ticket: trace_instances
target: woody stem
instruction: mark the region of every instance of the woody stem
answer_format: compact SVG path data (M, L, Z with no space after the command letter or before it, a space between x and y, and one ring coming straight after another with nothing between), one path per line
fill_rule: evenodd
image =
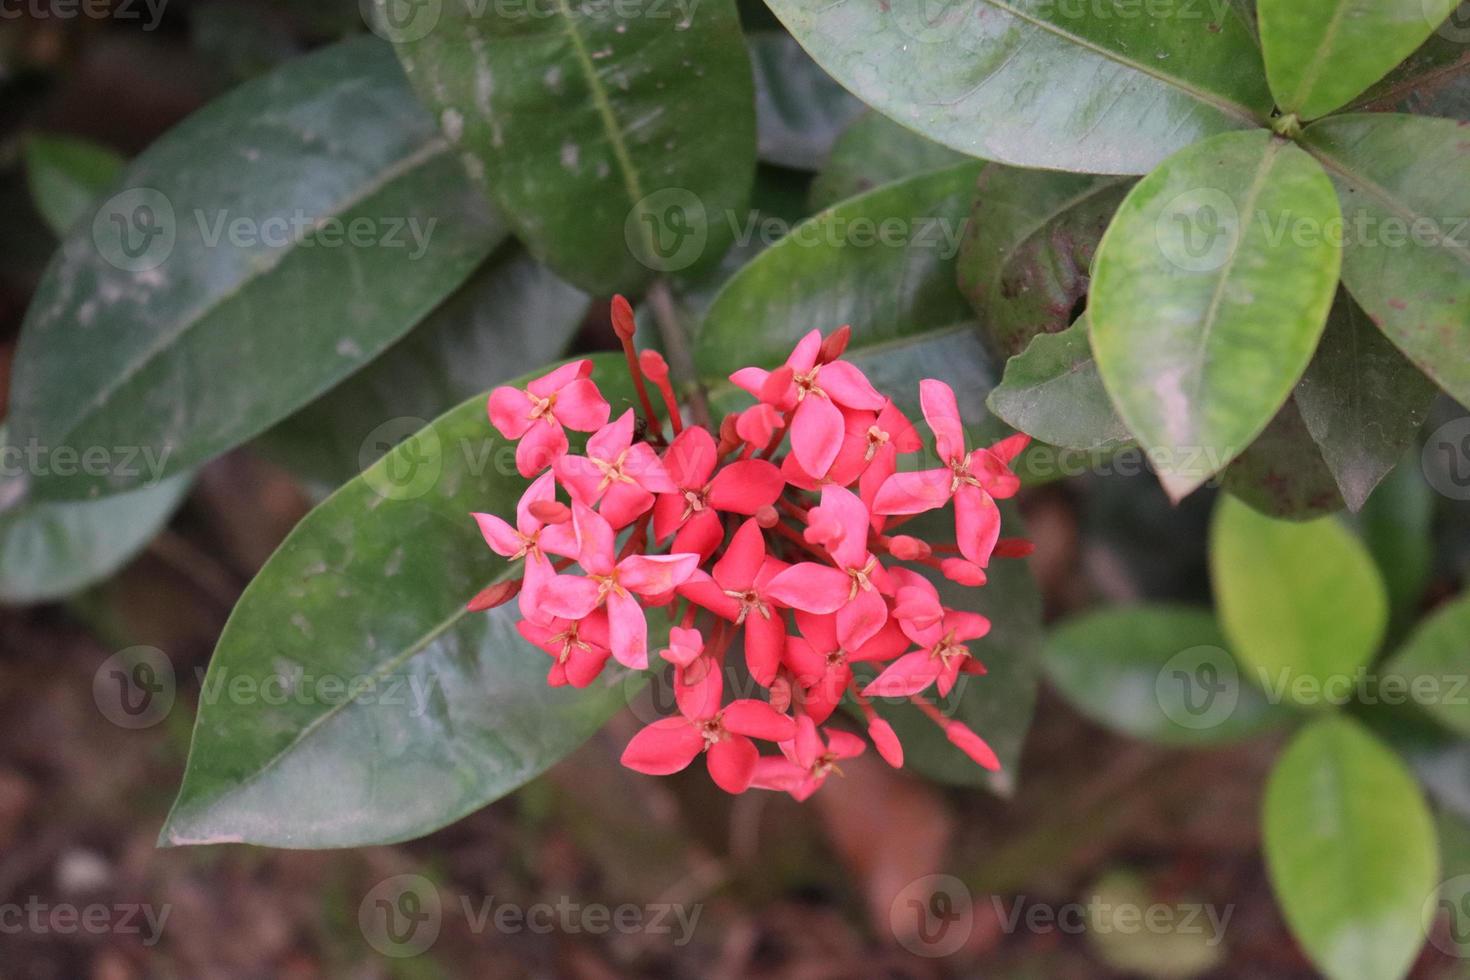
M650 287L647 297L652 308L672 371L688 400L695 423L714 431L707 396L696 373L686 334L680 322L668 284L665 279L656 279Z

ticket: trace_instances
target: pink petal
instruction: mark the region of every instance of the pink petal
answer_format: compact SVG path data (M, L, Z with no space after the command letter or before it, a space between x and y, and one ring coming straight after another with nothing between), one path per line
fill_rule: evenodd
M724 539L724 527L714 511L706 510L694 515L691 519L676 535L670 548L671 553L688 553L697 554L702 562L708 560Z
M921 406L926 419L936 436L936 448L940 457L947 462L955 461L963 457L965 450L963 425L953 391L947 383L933 379L925 379L920 382Z
M648 665L647 636L647 621L643 610L637 600L614 591L607 596L612 654L623 665L635 670L645 670Z
M987 565L1000 535L1001 517L995 502L981 488L965 485L955 496L957 542L963 556L982 568Z
M940 697L947 697L953 689L959 675L963 658L950 660L949 665L941 665L941 669L937 678L936 689Z
M540 421L529 428L517 446L516 451L517 468L521 475L527 478L534 477L553 464L567 452L568 440L562 427L553 421Z
M783 752L789 747L788 757L793 759L805 769L809 769L825 751L826 747L820 736L812 719L804 715L797 718L797 732L792 742L782 744Z
M866 743L858 736L850 732L839 730L829 730L828 735L828 751L838 759L854 758L866 752Z
M873 508L876 513L887 515L909 515L921 513L941 507L949 501L953 475L947 468L920 471L898 472L889 477L879 489L874 500Z
M647 443L638 443L629 447L628 452L623 464L623 472L634 480L646 490L652 493L671 493L679 489L666 471L664 463Z
M802 401L796 410L792 424L792 449L803 469L814 476L821 477L827 473L841 448L843 433L843 419L840 411L828 400L817 395L810 395Z
M530 414L533 407L531 402L524 391L515 388L502 386L494 389L488 399L487 412L489 419L502 436L508 439L520 439L533 424Z
M688 666L701 655L704 649L704 641L701 632L696 629L686 629L674 626L670 631L670 645L660 653L666 661L681 666Z
M756 367L748 367L738 370L729 376L730 381L759 400L761 394L761 390L769 376L770 372Z
M617 419L602 428L587 440L587 454L610 462L631 446L634 431L635 417L632 409L628 409Z
M618 581L625 589L644 595L652 596L671 591L688 580L699 564L699 556L694 554L672 554L656 556L630 555L618 564Z
M619 482L615 482L609 486L603 495L598 510L614 529L621 530L645 513L654 505L655 499L653 495L638 485Z
M814 614L798 609L794 614L798 628L803 636L823 655L839 650L835 616L830 614L824 615Z
M804 791L809 779L808 770L784 758L772 756L760 757L756 765L751 783L751 788L756 788L790 793L794 796Z
M762 686L770 687L775 680L785 646L786 632L784 618L776 611L768 618L754 611L747 615L745 622L745 653L747 666L752 677Z
M577 540L574 526L570 521L562 524L546 527L538 534L538 543L545 553L562 557L576 558L580 552L580 546Z
M606 519L581 503L573 502L573 525L579 546L578 560L584 569L595 575L609 575L616 565L615 540L614 531Z
M679 587L678 592L697 605L714 613L727 621L734 622L738 616L740 605L735 599L726 595L721 587L711 579L707 578L700 580L692 580Z
M515 555L521 550L523 543L518 532L502 519L492 514L476 513L472 514L487 545L499 555L509 558Z
M848 602L851 579L846 573L834 568L814 563L800 563L790 567L773 578L766 588L766 593L788 607L816 613L834 613Z
M737 419L736 428L737 435L747 443L763 448L784 424L783 416L770 406L762 402L745 410Z
M904 760L902 745L890 724L884 719L875 717L868 725L868 733L880 756L893 768L902 768Z
M659 494L653 507L653 519L654 539L661 541L677 531L682 526L687 505L682 493Z
M946 558L941 563L941 570L946 578L959 584L970 587L976 587L986 585L987 577L985 571L979 566L965 559L959 558Z
M712 718L719 712L723 698L723 681L720 665L710 658L704 657L696 660L689 667L676 669L674 687L676 702L682 715L693 722L700 722Z
M888 621L887 605L882 595L875 591L860 590L854 599L837 611L837 627L839 640L845 650L857 650L876 636Z
M787 715L779 712L767 702L755 699L741 699L733 701L725 708L722 716L724 727L729 731L754 738L775 742L787 741L795 737L797 729L795 721Z
M682 716L661 719L644 728L631 739L622 754L621 761L625 767L649 775L668 775L683 770L700 754L704 745L703 735Z
M567 490L573 501L590 507L597 503L604 491L601 483L603 474L601 470L586 457L574 454L566 454L556 460L553 470L555 477Z
M587 578L573 575L555 575L545 583L540 593L539 612L571 620L579 620L588 615L598 604L600 589L597 583Z
M716 444L712 435L703 426L689 426L676 437L664 455L664 467L670 478L681 488L698 490L703 488L710 478L718 461Z
M989 494L997 499L1008 499L1020 491L1021 481L997 455L987 449L979 449L970 455L970 471L980 480L983 487Z
M602 672L610 655L608 650L599 648L583 649L574 647L564 665L566 681L575 689L583 689L591 685Z
M529 383L527 387L530 393L541 398L545 398L562 389L577 379L589 377L593 363L589 360L584 359L570 362Z
M960 610L946 610L943 627L946 633L953 632L957 641L965 642L982 638L989 634L992 625L990 620L981 614Z
M734 462L724 467L711 482L708 503L717 510L752 516L763 507L773 505L784 489L785 483L780 470L773 464L764 460L745 460Z
M877 412L885 407L888 400L875 389L863 373L854 365L845 361L835 361L822 366L816 383L837 403L851 408Z
M867 685L862 692L865 697L907 697L921 692L931 685L938 676L941 668L940 661L927 651L914 651L899 658Z
M1032 437L1024 433L1016 433L992 445L989 449L1001 462L1008 465L1022 453L1029 445Z
M820 352L823 339L819 330L813 330L802 337L785 363L796 374L808 374L816 364L816 360Z
M706 764L712 780L722 789L731 794L744 793L750 786L759 754L754 744L748 738L733 736L712 745L706 755Z
M868 510L859 498L849 490L836 486L828 486L823 489L820 509L838 522L843 532L842 540L833 552L833 558L840 565L850 568L863 568L869 556L867 545L870 525Z
M553 410L555 417L566 427L583 432L595 432L607 424L610 414L610 407L594 383L588 379L579 379L571 382L558 393Z
M762 529L752 517L743 523L733 537L725 553L713 568L714 577L723 589L742 592L751 588L766 556L765 540Z
M889 660L905 652L911 645L909 637L905 635L896 622L891 619L881 630L858 649L849 653L848 658L850 662L881 662Z
M788 636L784 651L783 662L796 676L799 683L803 686L810 686L815 683L825 674L827 666L826 653L815 648L806 638L799 636Z
M519 606L524 616L531 617L537 614L537 610L542 607L542 598L546 587L556 574L550 561L543 555L530 553L525 560L523 584L519 599Z

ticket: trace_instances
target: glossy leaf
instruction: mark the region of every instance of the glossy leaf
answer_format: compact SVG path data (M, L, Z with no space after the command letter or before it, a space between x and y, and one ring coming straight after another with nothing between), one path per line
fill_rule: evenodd
M559 357L566 349L588 309L588 297L517 249L491 260L433 314L367 368L256 440L256 446L297 474L331 491L376 461L399 440L423 428L432 419L471 396Z
M1316 349L1337 285L1341 254L1326 235L1340 211L1330 182L1307 153L1263 131L1222 135L1177 154L1132 190L1099 247L1090 305L1093 345L1102 378L1125 424L1149 452L1165 488L1177 500L1191 492L1253 442L1284 403Z
M1424 940L1424 906L1438 884L1438 850L1432 816L1413 778L1396 755L1353 720L1333 716L1313 723L1298 735L1280 759L1268 782L1264 807L1264 839L1267 864L1275 893L1293 933L1318 967L1330 980L1401 980Z
M821 66L867 104L936 141L970 155L1011 165L1096 173L1145 173L1174 152L1215 134L1260 124L1272 107L1258 52L1245 22L1234 8L1195 16L1119 15L1095 5L1060 5L1042 0L966 0L942 5L773 0L768 5Z
M245 842L293 848L343 847L402 840L428 833L512 791L580 744L622 704L638 683L612 670L584 692L552 688L545 683L548 657L522 640L513 625L520 615L514 603L488 613L468 613L465 602L512 571L484 545L470 511L512 512L526 484L507 460L509 445L490 427L479 395L445 414L325 501L299 524L246 590L227 625L203 682L200 712L182 789L160 837L163 845ZM612 357L601 356L594 376L617 411L629 403L628 386Z
M1395 684L1399 692L1407 690L1409 696L1435 718L1461 735L1470 737L1470 655L1470 597L1463 596L1440 608L1420 623L1385 668L1384 684Z
M964 156L913 132L881 114L869 111L852 122L837 139L826 162L811 187L810 201L814 210L824 209L850 197L869 192L883 185L965 162Z
M1332 176L1341 197L1346 230L1342 277L1349 291L1389 339L1428 376L1459 401L1470 404L1470 225L1465 216L1470 216L1470 143L1464 126L1450 120L1383 114L1338 115L1309 127L1302 140Z
M1258 0L1258 16L1268 78L1281 111L1314 120L1344 106L1390 72L1431 36L1460 0Z
M1072 618L1053 628L1047 636L1042 662L1049 680L1080 710L1093 720L1125 735L1167 745L1217 744L1244 739L1288 720L1291 714L1268 702L1256 688L1244 682L1215 619L1208 610L1175 605L1150 605L1113 608Z
M1063 332L1038 334L1023 353L1007 361L1003 379L986 401L991 411L1014 428L1052 446L1085 451L1107 450L1132 443L1131 436L1113 409L1093 360L1086 317Z
M486 193L494 199L529 250L567 280L592 293L634 291L653 276L719 260L731 240L729 215L745 213L755 162L755 116L751 71L733 0L710 0L695 7L602 4L537 6L454 2L434 5L402 26L383 20L385 0L377 0L378 30L394 40L409 78Z
M1023 170L993 164L982 173L959 264L959 282L980 319L988 343L1003 357L1021 353L1037 334L1062 332L1076 320L1075 309L1087 294L1094 255L1108 225L1133 183L1126 179Z
M126 163L121 156L106 147L81 139L61 136L37 135L27 139L24 149L27 174L31 194L38 210L53 232L61 236L92 211L102 191L113 182Z
M1333 475L1302 419L1297 398L1289 399L1255 441L1226 468L1220 481L1223 488L1262 514L1284 520L1311 520L1343 509L1345 505Z
M460 284L503 234L410 93L391 54L379 41L362 39L323 50L231 92L166 134L129 167L117 185L125 188L68 237L39 287L22 332L11 399L11 422L16 440L80 452L140 447L166 457L168 474L199 464L256 434L347 377L396 340ZM98 472L36 477L33 492L44 499L73 499L134 488L139 481L110 466Z
M1295 400L1307 429L1318 445L1350 509L1359 511L1375 488L1403 456L1427 416L1437 389L1389 343L1352 298L1341 291L1321 342L1296 391Z
M1445 24L1402 64L1352 104L1353 111L1396 112L1445 117L1463 120L1470 119L1470 47L1465 43L1470 37L1470 0L1462 0L1458 9Z
M1227 496L1219 498L1210 533L1211 578L1220 621L1233 653L1262 689L1318 708L1340 694L1344 683L1376 654L1387 625L1387 598L1382 579L1363 545L1333 517L1300 524L1274 520Z
M762 31L749 35L747 40L754 76L758 150L760 160L795 169L814 171L823 168L840 134L863 110L863 105L818 67L791 36L781 31Z

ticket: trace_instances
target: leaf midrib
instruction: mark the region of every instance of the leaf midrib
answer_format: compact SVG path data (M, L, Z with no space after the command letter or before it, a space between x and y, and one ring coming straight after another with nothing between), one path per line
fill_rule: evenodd
M1294 103L1283 107L1290 111L1295 112L1300 110L1312 88L1315 86L1343 23L1347 6L1345 0L1338 0L1335 11L1324 32L1311 60L1302 74L1291 98L1285 102Z

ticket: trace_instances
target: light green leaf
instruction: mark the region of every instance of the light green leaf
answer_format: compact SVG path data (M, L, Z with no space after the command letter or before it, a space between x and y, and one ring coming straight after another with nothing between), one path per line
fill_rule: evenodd
M486 548L470 512L512 513L526 485L507 458L510 446L488 425L484 397L476 397L447 413L334 494L301 522L249 586L228 622L203 683L202 703L182 789L159 839L165 845L241 842L296 848L346 847L402 840L426 834L510 792L553 764L594 732L642 682L611 669L585 692L546 685L547 656L518 637L516 604L487 613L468 613L464 604L484 588L516 572ZM628 384L615 356L599 356L595 377L617 413L629 404Z
M1274 520L1225 495L1219 498L1210 533L1211 576L1218 614L1233 653L1262 689L1316 708L1350 692L1355 672L1370 662L1384 637L1388 615L1386 591L1381 576L1361 542L1332 517L1301 524Z
M1144 9L1129 17L1095 5L1063 6L1047 0L966 0L940 5L917 3L876 4L854 0L770 0L768 5L821 66L868 105L936 141L966 154L1013 165L1094 173L1146 173L1172 153L1217 133L1259 125L1272 107L1258 51L1245 22L1234 8L1223 10L1217 19L1201 7L1195 16L1153 16Z
M1419 624L1385 668L1383 683L1396 685L1396 697L1404 692L1436 719L1461 735L1470 736L1470 597L1463 596L1444 606Z
M1290 719L1290 713L1269 702L1255 687L1244 683L1214 616L1208 610L1164 604L1113 608L1072 618L1053 628L1047 636L1042 663L1051 682L1083 713L1103 725L1130 736L1167 745L1219 744L1247 738Z
M1224 489L1262 514L1284 520L1312 520L1343 509L1344 503L1333 474L1303 421L1295 396L1286 402L1256 440L1228 466L1222 475L1221 484Z
M810 202L814 210L826 209L841 201L873 190L883 185L966 162L964 156L913 132L879 113L869 111L851 123L837 139L826 162L811 187Z
M377 461L393 444L424 427L429 421L473 395L558 357L566 350L587 309L588 297L516 248L489 261L439 309L364 370L262 436L255 446L299 475L331 491Z
M126 163L120 155L107 148L85 140L63 136L35 135L26 140L24 150L29 187L37 209L55 234L61 237L93 209L101 192L113 182Z
M1458 401L1470 404L1470 221L1470 143L1464 126L1452 120L1380 114L1335 115L1308 128L1302 141L1330 173L1340 195L1347 228L1342 273L1345 285L1372 320L1409 359Z
M821 170L842 130L863 111L863 105L828 76L787 33L777 31L761 31L749 35L747 40L754 76L759 159L798 170Z
M696 7L555 3L543 6L454 2L428 5L405 25L382 20L385 0L377 0L380 33L392 38L415 89L534 256L589 293L635 291L655 275L717 261L732 240L730 215L743 215L750 191L756 148L752 75L733 0L707 0Z
M322 50L233 91L173 129L134 162L116 185L124 188L70 235L40 285L22 332L10 400L14 438L58 451L117 453L138 446L166 459L165 474L180 472L239 444L334 386L398 339L463 281L504 233L464 176L405 84L390 51L376 39L360 39ZM140 480L109 466L67 477L51 472L32 481L40 499L75 499L134 488Z
M1148 451L1167 491L1176 501L1190 493L1252 443L1285 402L1317 346L1337 285L1342 252L1330 242L1329 231L1340 214L1330 180L1305 152L1265 131L1219 136L1180 152L1136 186L1125 201L1099 247L1090 306L1093 346L1103 381L1128 428Z
M959 282L980 320L988 344L1002 356L1018 355L1038 333L1064 331L1075 320L1074 309L1087 294L1094 254L1112 218L1134 182L1126 179L1023 170L993 164L982 171L969 226L959 261Z
M1462 0L1457 11L1423 46L1380 82L1352 104L1351 110L1362 112L1396 112L1452 118L1463 120L1470 119L1470 48L1464 41L1470 37L1470 0Z
M1131 436L1115 412L1103 386L1092 353L1086 316L1064 332L1035 335L1025 352L1008 360L1002 382L991 393L987 401L990 411L1013 427L1053 446L1091 452L1117 448L1132 443Z
M1390 72L1431 36L1460 0L1258 0L1258 16L1268 78L1281 111L1314 120L1344 106Z
M1432 817L1415 781L1396 755L1353 720L1341 716L1319 719L1299 734L1280 759L1268 782L1264 808L1265 855L1273 886L1290 928L1320 970L1331 980L1400 980L1407 972L1425 938L1425 910L1438 886L1438 848Z

